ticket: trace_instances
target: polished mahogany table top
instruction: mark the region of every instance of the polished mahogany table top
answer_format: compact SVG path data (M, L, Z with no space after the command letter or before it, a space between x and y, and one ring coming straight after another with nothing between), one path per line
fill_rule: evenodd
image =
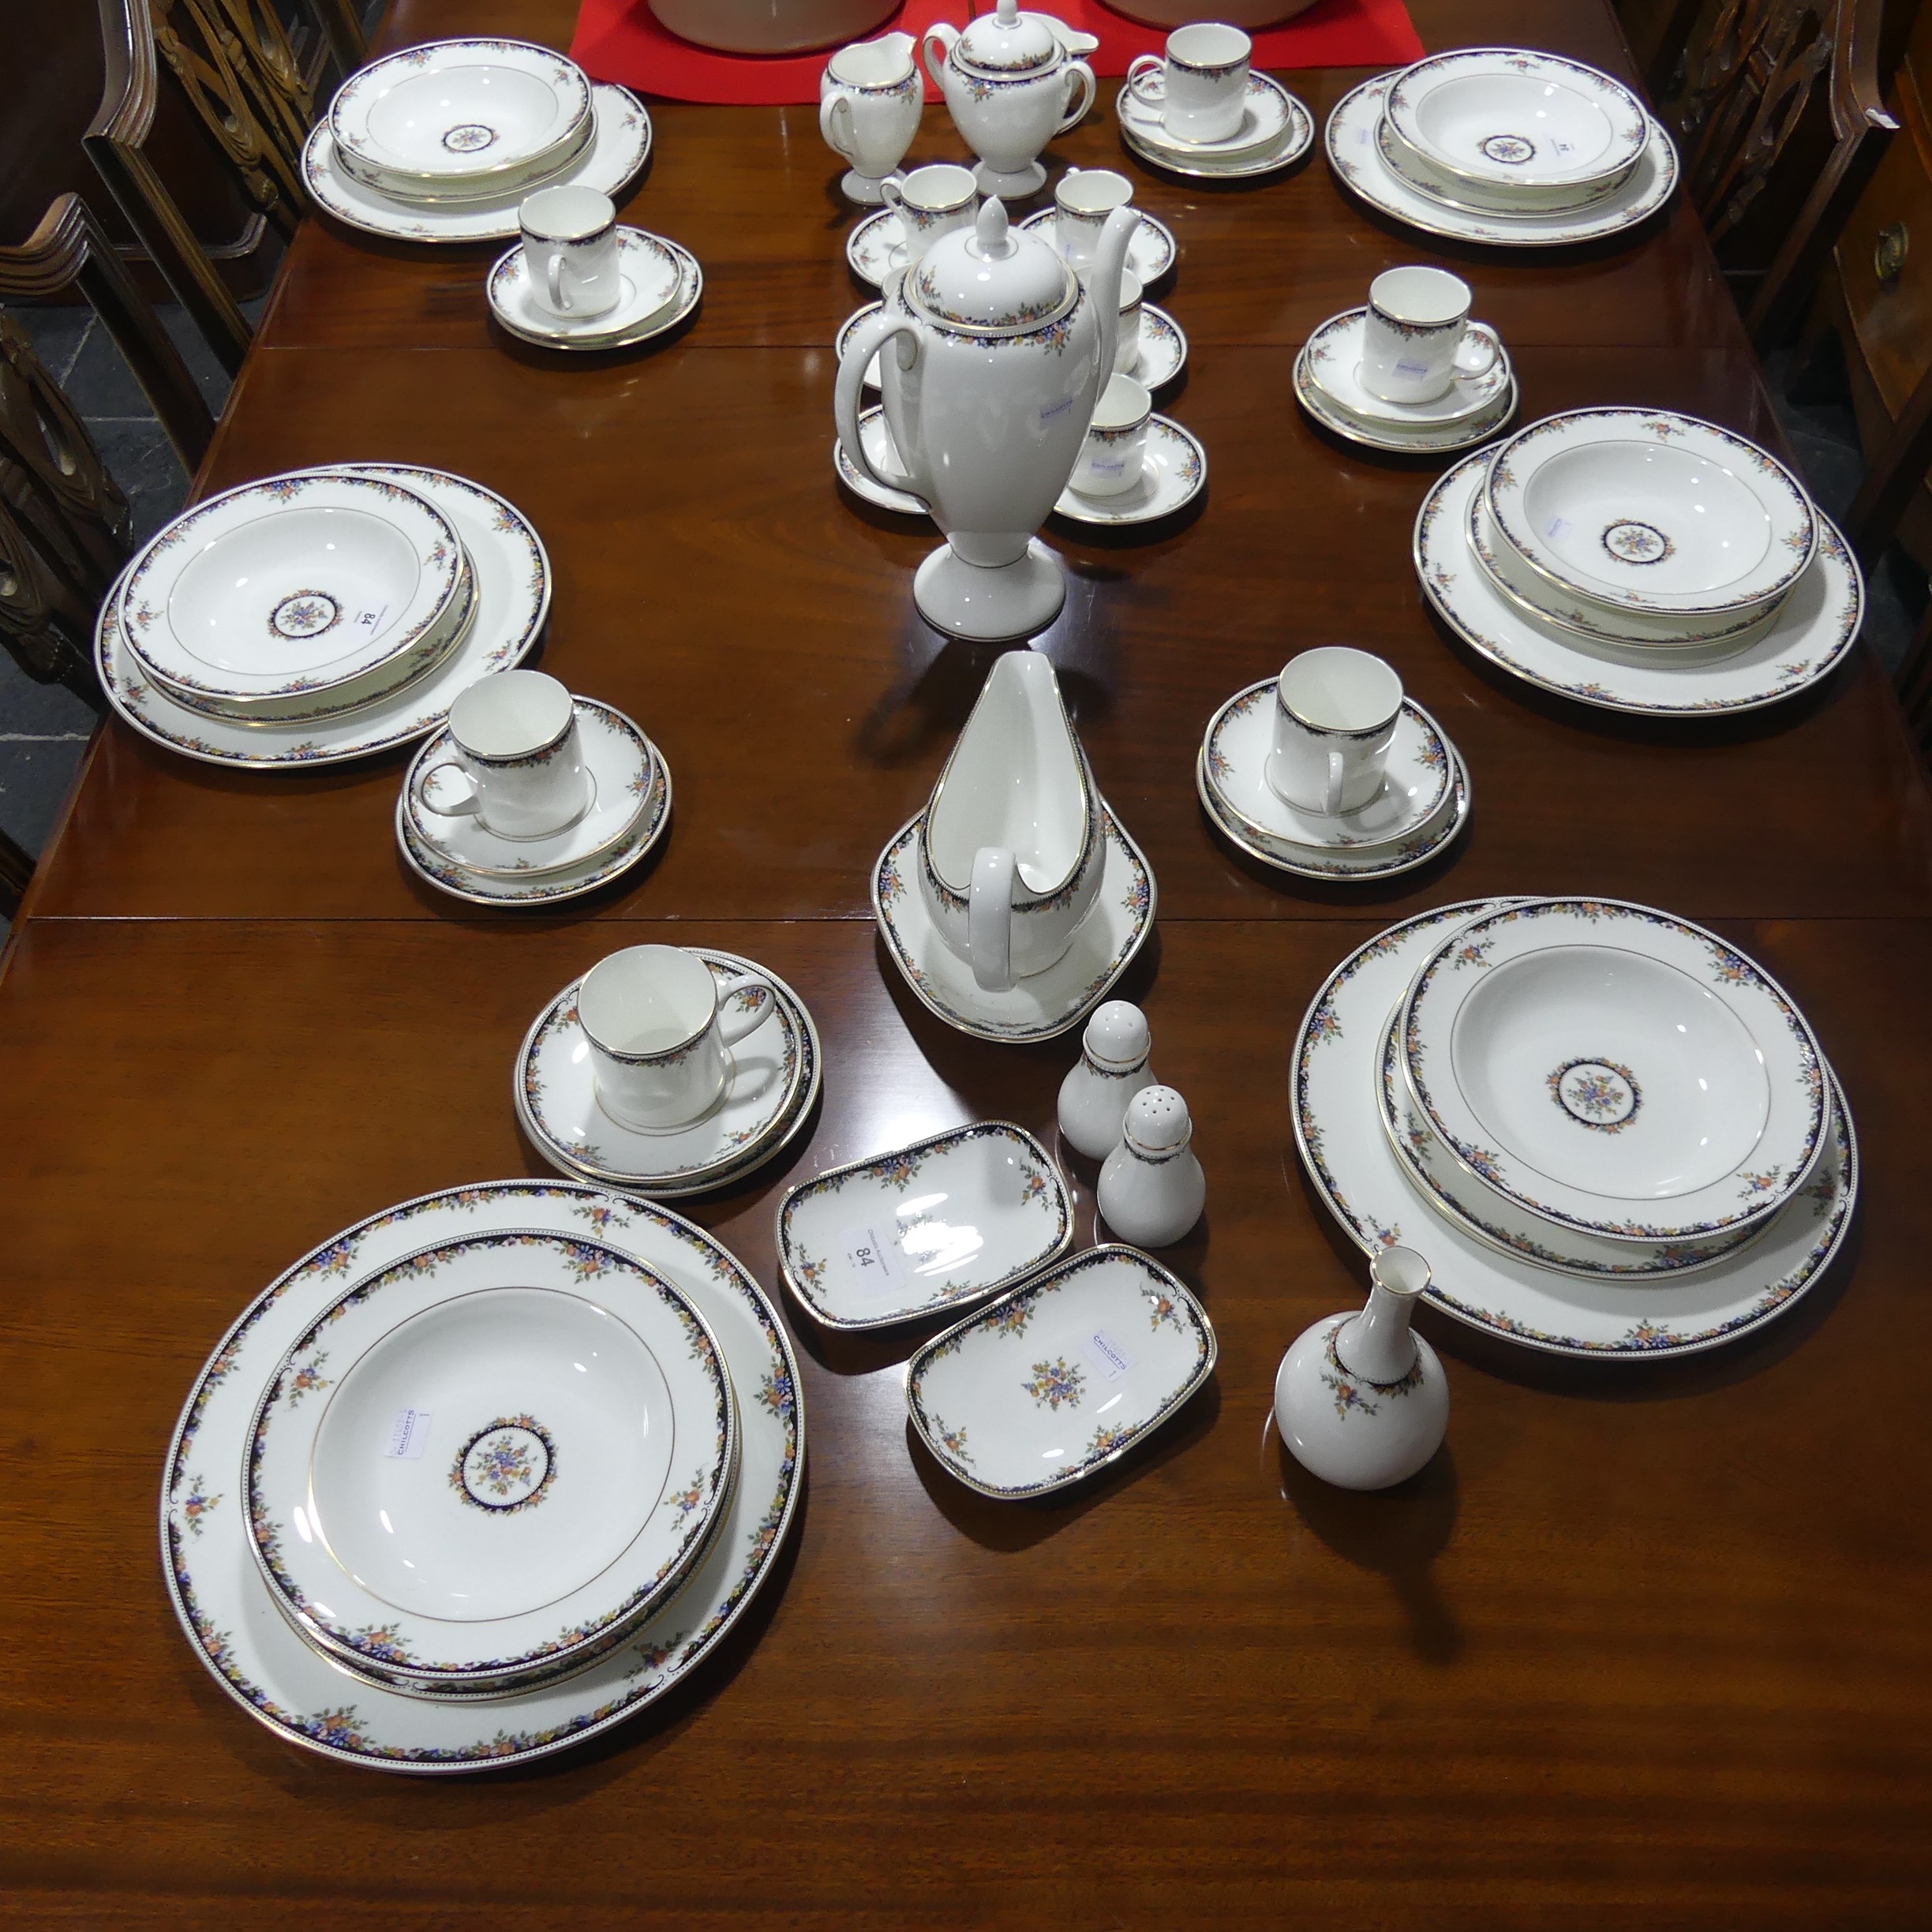
M400 756L287 777L197 767L109 722L9 949L0 989L0 1161L7 1205L0 1558L9 1581L0 1912L35 1923L279 1923L693 1926L1834 1925L1913 1923L1932 1876L1932 1533L1922 1500L1932 1231L1925 989L1932 983L1932 809L1880 666L1863 648L1817 692L1754 716L1699 725L1619 718L1536 695L1480 663L1425 612L1409 558L1413 513L1440 464L1380 459L1326 438L1294 406L1295 349L1388 264L1436 260L1464 274L1516 360L1525 418L1592 402L1677 406L1777 444L1755 362L1690 210L1591 249L1507 254L1407 235L1348 200L1320 159L1258 189L1189 188L1125 163L1104 111L1054 145L1063 160L1125 166L1181 245L1167 306L1193 344L1173 413L1204 440L1211 477L1200 513L1148 542L1050 526L1073 583L1046 637L1103 788L1159 879L1158 931L1120 990L1148 1008L1159 1070L1193 1103L1209 1207L1172 1262L1204 1297L1221 1338L1215 1383L1174 1424L1098 1482L1032 1505L999 1505L955 1485L908 1435L900 1365L927 1329L859 1341L824 1334L777 1290L772 1219L791 1181L964 1120L1005 1117L1046 1133L1076 1038L1017 1050L952 1034L916 1004L879 951L867 900L871 861L923 799L994 655L937 637L914 614L911 574L934 535L844 498L830 469L833 331L863 299L842 254L852 219L811 110L653 105L657 149L628 213L695 249L707 279L695 324L642 353L565 361L496 331L480 284L494 249L392 247L313 221L302 229L199 487L328 459L441 463L505 492L534 519L556 567L546 667L642 721L676 773L676 823L659 856L598 899L534 917L468 909L415 883L392 844ZM246 1720L182 1641L156 1562L156 1484L180 1401L223 1329L283 1266L338 1227L427 1189L545 1170L511 1115L511 1062L536 1008L607 949L649 938L717 944L769 964L811 1004L826 1049L818 1114L786 1156L693 1209L776 1294L802 1350L809 1449L805 1500L770 1584L721 1652L666 1702L573 1754L480 1779L388 1778L305 1755ZM1300 1473L1269 1429L1275 1365L1309 1321L1360 1301L1365 1271L1301 1174L1290 1129L1287 1055L1309 998L1343 953L1411 911L1485 893L1574 890L1637 898L1711 923L1762 960L1802 1001L1851 1098L1865 1157L1863 1208L1844 1254L1792 1314L1728 1348L1678 1362L1575 1363L1502 1347L1425 1312L1453 1387L1448 1445L1420 1478L1380 1497L1332 1492ZM1317 887L1244 863L1208 830L1191 783L1201 727L1227 694L1327 641L1381 652L1461 746L1477 799L1469 833L1429 867L1380 886ZM1631 70L1600 0L1413 0L1425 43L1525 43ZM384 44L481 31L568 43L569 0L399 0ZM1287 76L1320 120L1360 73ZM915 152L964 152L936 107ZM1073 1161L1087 1239L1094 1169Z

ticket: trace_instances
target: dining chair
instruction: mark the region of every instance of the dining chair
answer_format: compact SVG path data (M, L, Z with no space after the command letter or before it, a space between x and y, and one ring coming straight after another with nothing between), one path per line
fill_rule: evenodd
M1689 39L1675 91L1657 109L1676 140L1684 162L1686 189L1740 299L1748 331L1761 348L1774 338L1809 298L1825 260L1900 123L1882 102L1877 72L1884 0L1717 0ZM1694 9L1680 9L1671 31L1687 31ZM1653 73L1663 67L1670 50L1661 46L1651 62Z
M367 51L350 0L300 0L316 43L305 58L271 0L98 0L106 72L101 106L82 141L93 165L170 287L231 373L238 373L253 332L237 300L190 226L149 155L164 66L213 142L250 206L286 239L309 205L299 165L301 147L316 117L316 92L330 57L349 72Z
M16 321L0 313L0 638L24 669L39 682L64 682L98 706L101 698L92 661L94 623L101 603L131 551L131 509L79 417Z

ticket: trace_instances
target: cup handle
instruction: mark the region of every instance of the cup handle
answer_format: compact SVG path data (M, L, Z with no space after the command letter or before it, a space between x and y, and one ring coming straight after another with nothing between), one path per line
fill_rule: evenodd
M1071 109L1058 125L1055 131L1057 134L1069 131L1083 119L1093 104L1096 84L1092 69L1085 62L1076 60L1069 63L1068 71L1074 82L1074 92L1078 95L1078 104Z
M1345 761L1341 752L1331 750L1327 753L1327 767L1324 790L1323 814L1335 816L1340 812L1345 774Z
M717 1022L721 1045L732 1046L758 1026L775 1008L777 996L771 983L762 975L746 973L737 975L720 990L720 1005ZM759 995L750 1005L729 1013L724 1009L723 999L743 993Z
M551 306L557 313L571 313L573 304L562 287L563 256L553 251L547 256L545 263L548 287Z
M1476 380L1488 374L1500 358L1500 341L1482 324L1468 324L1452 360L1456 376ZM1465 351L1475 350L1480 360L1465 361Z
M455 760L444 760L421 770L410 781L411 796L417 804L436 816L457 817L474 814L479 811L482 796ZM432 804L427 796L428 782L438 773L445 769L459 773L470 788L468 797L460 803L441 807Z
M979 849L975 858L968 904L968 948L974 977L981 990L995 992L1010 990L1014 983L1011 966L1012 890L1017 871L1016 855L1009 848L987 847Z
M1146 53L1134 58L1127 69L1125 84L1127 89L1134 97L1151 106L1159 106L1164 103L1164 57L1153 53ZM1156 73L1161 77L1158 91L1150 92L1140 84Z
M835 130L839 110L844 108L845 120L849 128L853 114L848 97L834 92L821 102L819 117L822 136L827 145L835 152L850 163L856 159L854 148L840 140Z

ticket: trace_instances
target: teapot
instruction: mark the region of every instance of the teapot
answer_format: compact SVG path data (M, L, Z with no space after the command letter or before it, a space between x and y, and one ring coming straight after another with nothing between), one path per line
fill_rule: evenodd
M1017 979L1048 969L1065 954L1098 897L1104 864L1103 818L1089 766L1067 714L1051 661L1032 651L1017 651L997 659L938 781L919 828L920 887L936 930L948 947L971 966L977 984L987 992L1010 991Z
M887 283L882 305L852 334L841 361L834 395L837 432L849 459L875 482L923 500L948 541L921 564L914 586L919 610L938 629L964 638L991 642L1030 636L1050 625L1065 599L1059 563L1035 535L1069 480L1112 361L1119 320L1118 293L1128 245L1141 219L1130 206L1109 216L1093 266L1077 276L1046 241L1012 230L998 198L984 203L972 227L941 235L915 265ZM858 414L863 373L876 354L890 442L907 467L904 473L868 458L859 432Z
M942 21L928 28L922 41L923 57L960 134L981 158L976 173L983 193L1011 199L1037 193L1046 178L1038 157L1051 137L1076 125L1092 105L1096 83L1091 67L1069 51L1070 31L1046 15L1020 12L1017 0L998 0L997 13L969 22L964 32Z

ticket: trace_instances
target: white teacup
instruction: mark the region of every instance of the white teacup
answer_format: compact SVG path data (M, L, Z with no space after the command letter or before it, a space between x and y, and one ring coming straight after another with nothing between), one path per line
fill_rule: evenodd
M618 305L623 290L616 207L608 195L578 185L543 189L524 199L519 211L522 240L533 296L541 307L562 318L586 320L607 313Z
M917 133L923 107L923 79L913 58L914 43L908 35L897 34L842 47L833 55L821 79L819 121L826 143L851 165L842 188L848 197L863 204L882 202L884 179L899 167Z
M1482 377L1495 365L1500 350L1492 333L1469 320L1472 290L1458 277L1437 268L1415 265L1391 269L1377 276L1371 285L1358 379L1370 393L1395 403L1423 403L1447 395L1456 379Z
M1152 410L1152 398L1145 386L1132 378L1118 373L1110 376L1097 402L1095 414L1071 477L1071 487L1084 496L1099 497L1118 495L1131 489L1140 481L1144 468L1148 426Z
M720 986L702 958L681 947L644 944L610 954L586 973L578 990L577 1017L591 1053L596 1094L601 1106L620 1124L642 1131L672 1131L701 1118L717 1102L728 1076L727 1048L759 1024L775 1004L775 990L764 975L747 972Z
M946 232L972 226L979 209L979 191L972 170L953 163L927 164L882 185L883 198L898 215L904 239L894 254L894 266L915 267L933 242Z
M1361 809L1380 791L1402 702L1402 686L1392 666L1371 653L1346 647L1328 646L1301 653L1283 667L1277 682L1272 750L1264 767L1267 784L1285 802L1300 811L1332 815Z
M455 755L422 769L413 782L415 799L426 811L445 817L474 815L488 830L508 840L545 838L575 822L590 803L591 782L583 763L574 702L569 690L556 678L534 670L510 670L487 676L459 693L449 711L448 728ZM467 781L468 791L458 797L431 798L431 781L446 770L457 772Z
M1148 53L1137 57L1129 65L1126 84L1136 99L1159 112L1165 131L1176 140L1200 144L1226 140L1235 134L1241 125L1248 94L1252 40L1237 27L1215 23L1198 23L1180 27L1168 36L1164 57Z
M1058 184L1054 191L1054 244L1063 260L1079 272L1091 268L1098 259L1101 235L1110 213L1132 201L1134 185L1127 177L1109 169L1069 169Z
M1127 374L1133 369L1140 354L1144 304L1144 285L1132 271L1123 268L1121 279L1118 324L1113 367L1115 373Z

